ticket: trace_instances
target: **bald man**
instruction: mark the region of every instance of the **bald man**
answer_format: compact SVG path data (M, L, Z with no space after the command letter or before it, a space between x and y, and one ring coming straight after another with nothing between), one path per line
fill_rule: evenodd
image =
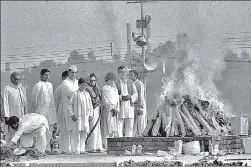
M13 72L11 75L10 80L11 81L4 89L4 114L5 120L9 120L7 119L12 116L20 117L28 113L27 110L28 109L27 104L26 88L22 86L21 82L20 84L21 79L21 75L17 72ZM7 136L7 140L11 138L12 137L12 133L10 129L11 128L5 128L6 136Z

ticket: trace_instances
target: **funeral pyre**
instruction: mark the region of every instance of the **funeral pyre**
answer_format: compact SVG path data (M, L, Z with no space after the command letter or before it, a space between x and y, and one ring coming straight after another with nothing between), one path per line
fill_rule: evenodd
M224 116L224 114L219 111L209 110L209 102L204 100L196 99L188 95L182 96L178 94L174 94L171 98L166 97L165 101L158 107L157 112L150 120L145 129L142 136L163 136L167 137L172 136L179 136L183 137L188 136L199 136L208 134L210 135L214 135L222 133L226 134L230 133L230 123L228 118Z
M150 119L142 135L146 137L155 136L160 136L164 137L175 136L187 137L207 135L228 134L230 133L230 117L233 116L218 98L218 91L213 81L213 72L208 72L212 69L208 70L206 65L200 65L201 62L194 55L188 54L186 58L178 59L175 63L176 67L170 76L166 76L162 78L163 86L163 90L161 94L156 112ZM208 74L207 79L200 83L200 78L204 77ZM206 73L202 76L204 70L209 73Z

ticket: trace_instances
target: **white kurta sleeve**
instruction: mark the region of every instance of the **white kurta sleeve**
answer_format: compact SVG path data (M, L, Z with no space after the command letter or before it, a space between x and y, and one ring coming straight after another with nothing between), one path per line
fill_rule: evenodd
M4 107L4 117L9 117L9 92L7 88L7 86L4 90L4 105L3 103Z
M60 90L60 86L58 86L55 91L54 93L54 97L55 103L56 112L58 112L59 103L60 99L60 95L61 91Z
M72 89L68 86L64 85L62 85L63 87L62 88L62 92L70 99L73 93Z
M141 83L140 86L140 90L138 98L139 98L139 103L143 108L145 105L145 89L144 84Z
M20 138L23 133L23 131L21 130L19 130L15 132L15 134L11 140L12 142L17 143L17 142Z
M136 87L134 83L133 84L133 94L131 96L131 102L133 103L138 99L138 95Z
M78 100L76 99L78 98L75 99L75 94L73 94L70 99L68 106L68 111L70 116L72 117L74 114L74 104L75 100ZM75 107L79 107L77 106L75 106Z
M38 97L40 89L38 88L40 88L38 84L35 84L32 91L31 101L33 110L35 113L36 109L38 100Z
M24 90L24 94L25 102L25 107L24 114L28 114L28 104L27 95L27 91L26 93L27 89L24 87L23 86Z
M105 110L110 111L114 108L113 107L112 103L110 103L108 98L109 98L107 95L108 92L106 91L108 90L102 89L102 96L103 106L107 109Z

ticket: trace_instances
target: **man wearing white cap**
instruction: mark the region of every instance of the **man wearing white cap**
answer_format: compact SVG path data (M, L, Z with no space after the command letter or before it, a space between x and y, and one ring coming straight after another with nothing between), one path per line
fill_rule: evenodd
M59 141L59 143L60 151L66 153L71 153L71 141L73 136L72 135L72 130L74 126L73 123L74 123L68 110L68 106L69 104L70 98L74 92L78 90L78 80L75 78L76 76L77 69L75 65L72 65L69 69L68 71L69 75L61 84L57 89L57 90L54 95L56 108L58 120L58 128L60 132Z

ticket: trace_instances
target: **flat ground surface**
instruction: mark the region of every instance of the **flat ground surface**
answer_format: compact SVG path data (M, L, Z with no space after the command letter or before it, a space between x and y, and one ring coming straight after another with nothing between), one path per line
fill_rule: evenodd
M49 165L54 164L60 165L64 164L87 165L91 165L91 166L96 164L99 165L110 165L113 163L117 163L125 161L133 160L134 161L161 161L166 160L162 157L156 157L152 155L142 156L123 156L107 155L107 153L86 153L88 154L74 155L64 155L66 154L58 155L49 155L45 158L38 160L31 160L31 161L15 163L15 164L24 165ZM183 163L188 165L194 163L198 162L199 160L203 158L203 156L181 155L176 157L176 159L171 161L182 161ZM242 154L240 155L230 155L219 157L219 160L227 160L229 163L230 161L228 160L232 159L232 161L237 161L241 159L251 159L251 154Z

